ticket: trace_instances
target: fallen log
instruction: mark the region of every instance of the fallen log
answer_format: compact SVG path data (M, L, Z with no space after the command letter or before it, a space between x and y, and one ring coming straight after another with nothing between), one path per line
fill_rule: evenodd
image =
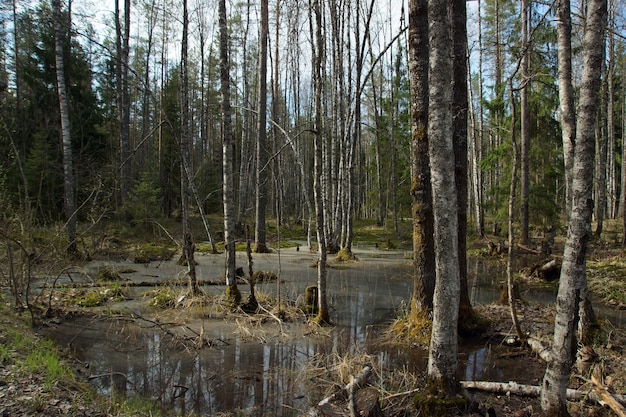
M500 394L513 394L528 397L540 397L542 387L536 386L519 384L513 381L507 383L486 381L461 381L460 383L463 388L469 389L473 389ZM566 396L568 401L577 401L586 400L601 404L604 404L603 399L597 394L593 390L587 391L572 389L567 389ZM611 397L617 402L622 403L626 403L626 396L612 394Z
M536 353L543 361L547 362L551 362L552 351L549 345L538 339L533 337L529 337L526 341L532 351Z

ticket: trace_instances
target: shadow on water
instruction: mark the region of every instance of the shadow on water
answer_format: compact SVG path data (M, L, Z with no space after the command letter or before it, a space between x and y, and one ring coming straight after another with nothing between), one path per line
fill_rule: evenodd
M77 358L88 364L89 378L100 393L107 395L115 391L130 394L139 394L159 401L165 409L184 414L192 412L202 415L214 415L220 412L233 411L252 416L298 416L324 395L305 383L307 379L303 374L310 359L317 355L335 352L368 351L384 361L401 365L410 371L423 372L427 359L422 351L393 348L381 351L371 342L380 331L379 325L393 319L397 311L407 303L412 293L411 265L401 256L389 259L367 259L344 268L332 269L329 273L330 314L335 325L330 337L318 337L305 325L285 324L286 337L277 332L271 336L251 338L242 337L232 323L210 321L205 324L205 335L220 342L200 350L177 347L167 335L148 324L121 318L95 320L84 317L68 320L56 326L43 329L45 335L70 348ZM460 354L462 365L458 372L461 378L500 380L507 381L522 372L520 361L499 362L496 367L491 359L491 346L466 347ZM470 265L470 291L473 304L489 304L498 299L504 269L503 265L479 260ZM296 258L281 265L281 294L293 300L303 293L306 286L314 284L316 271L308 265L312 258ZM539 294L524 294L525 299L555 302L552 290ZM256 290L268 293L276 292L276 284L262 284ZM206 274L211 268L201 259L198 269ZM614 324L623 327L624 318L622 313ZM206 291L221 291L224 287L211 287ZM264 265L262 260L254 265Z

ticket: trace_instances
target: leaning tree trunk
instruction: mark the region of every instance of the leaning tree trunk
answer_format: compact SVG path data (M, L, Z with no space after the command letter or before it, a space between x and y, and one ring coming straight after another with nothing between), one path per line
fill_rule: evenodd
M564 252L557 300L552 359L548 364L544 378L541 399L542 411L547 415L568 415L566 403L566 390L575 354L579 307L580 301L586 291L586 262L587 244L591 234L591 219L593 207L593 165L595 149L595 125L599 99L600 75L597 70L601 66L603 41L606 18L606 0L589 0L587 7L587 18L583 41L583 70L578 114L576 144L572 174L572 208L568 222L568 233ZM561 7L569 5L567 0L563 0Z
M222 133L223 155L223 200L224 222L224 234L226 258L226 291L227 301L233 306L238 305L241 300L241 295L237 287L235 271L236 267L235 236L234 237L235 224L233 178L233 168L234 146L231 115L228 40L228 32L225 0L219 0L218 11L219 15L220 75L222 102Z
M521 199L520 203L521 207L520 224L521 231L520 236L521 243L528 244L529 240L529 194L530 188L529 175L530 163L529 165L530 143L530 112L528 99L530 91L529 58L531 53L529 31L530 2L526 0L522 0L521 4L522 24L522 36L523 50L521 60L521 72L522 78L520 112L521 132Z
M412 184L411 189L413 221L413 278L414 286L411 306L411 310L417 313L423 312L430 313L433 307L433 296L435 284L435 262L434 253L432 199L428 150L428 64L429 60L428 51L428 0L410 0L409 5L409 71L411 82L412 118Z
M65 39L61 15L61 11L60 0L53 0L54 25L55 41L55 58L57 85L57 89L60 111L62 144L63 154L64 182L64 203L66 222L68 237L68 253L75 253L77 249L76 236L76 221L74 195L74 190L75 186L73 172L71 137L71 132L69 116L69 104L65 79L64 64L63 39Z
M460 288L457 189L455 181L455 167L453 142L453 122L450 110L452 106L452 65L449 8L447 0L428 0L429 22L429 113L428 132L431 179L433 197L436 279L434 298L433 323L428 362L428 374L431 381L440 392L447 395L454 395L458 390L456 381L458 342L457 330Z

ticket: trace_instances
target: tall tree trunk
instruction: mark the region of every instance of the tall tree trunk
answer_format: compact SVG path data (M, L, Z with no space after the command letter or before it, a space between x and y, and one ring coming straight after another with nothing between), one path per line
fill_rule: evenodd
M412 105L412 184L411 188L413 224L413 280L414 286L411 305L411 309L415 312L428 312L432 311L435 282L434 232L429 158L428 153L428 65L429 61L428 32L428 0L409 0L409 68Z
M576 131L576 119L574 99L574 91L572 81L572 57L571 36L572 26L570 4L570 0L559 0L557 7L558 67L559 100L560 104L562 137L565 171L565 207L567 215L571 212L572 196L572 170L574 158L574 154Z
M529 240L529 192L530 188L529 179L529 172L530 166L529 161L530 145L530 112L528 99L530 90L530 86L529 63L531 50L530 45L529 29L530 3L526 0L522 0L521 4L522 24L522 37L523 53L521 59L521 76L522 80L520 109L521 117L521 182L521 196L520 207L521 211L520 222L520 239L523 244L528 244Z
M65 78L64 61L64 41L66 32L63 27L61 12L60 0L53 0L54 25L55 41L55 63L56 69L57 91L59 101L63 160L64 184L64 204L66 221L66 225L68 236L68 252L74 255L77 251L76 232L76 218L74 197L75 189L73 170L71 131L69 115L69 102Z
M327 250L323 207L322 182L323 172L322 143L323 139L322 96L322 66L325 60L324 43L322 32L322 13L320 0L312 0L310 6L315 16L315 25L310 15L310 30L312 37L313 51L312 55L313 63L314 105L315 118L314 129L315 133L314 154L314 195L317 226L318 254L318 315L316 320L319 324L330 324L330 318L327 299Z
M256 180L256 227L255 231L256 253L264 253L268 251L266 240L266 213L268 186L267 175L268 165L267 132L266 126L267 122L267 55L268 33L268 0L260 0L261 7L259 41L259 54L258 71L259 77L258 98L257 151Z
M181 56L181 100L182 102L180 150L181 200L182 221L183 231L182 258L188 265L189 287L190 292L196 294L200 292L196 276L193 241L190 224L189 196L190 182L192 180L187 174L186 166L188 166L190 157L189 106L189 87L188 64L188 19L187 0L183 0L183 26Z
M450 48L452 42L451 35L450 8L447 0L428 0L429 38L429 113L428 132L431 178L433 197L434 228L436 270L436 281L433 304L433 323L428 362L428 375L432 382L441 393L453 396L458 390L456 381L458 345L458 334L457 330L460 288L459 253L458 247L459 241L457 187L455 181L455 160L449 156L454 154L452 109L452 87L453 61Z
M220 70L220 78L222 101L222 133L223 155L223 200L224 222L224 234L226 258L226 290L227 302L234 306L239 304L241 296L237 287L235 271L236 271L235 230L233 174L234 142L231 115L229 62L227 17L225 0L219 0L218 8L219 20Z
M128 81L129 65L130 12L130 0L124 0L124 25L123 29L120 20L119 0L115 0L115 13L117 60L117 88L118 100L120 147L120 197L122 206L127 199L132 183L132 176L130 157L131 157L130 146L130 102Z
M454 98L452 102L452 129L455 164L455 177L457 204L458 226L458 258L460 278L460 291L459 320L462 330L474 328L475 318L470 301L467 280L466 238L467 234L467 200L468 190L467 173L468 169L467 160L468 153L467 134L468 101L467 78L467 54L468 48L466 23L467 19L466 6L465 2L451 0L450 5L452 30L451 34L453 51L452 84L452 94Z
M475 213L476 219L476 227L479 237L483 238L485 234L484 223L483 192L483 176L479 166L479 162L481 158L483 149L484 137L483 84L483 62L482 28L481 5L482 0L477 0L478 34L478 72L478 94L479 98L478 103L478 131L475 138L474 145L474 151L472 160L474 173Z
M595 204L596 236L601 237L606 208L607 195L606 188L607 179L608 135L607 129L608 121L608 81L607 77L608 73L605 56L603 53L601 72L601 90L600 105L597 117L598 122L596 128L596 165L595 169L596 181ZM603 45L603 51L606 51L606 45Z
M600 75L597 70L601 65L604 34L607 10L606 0L590 0L587 4L587 17L583 40L583 70L578 111L577 131L572 174L572 208L568 222L568 233L564 251L561 274L557 299L554 336L551 359L548 363L543 382L541 401L542 410L547 415L568 415L566 403L566 390L577 346L576 333L579 316L579 305L586 293L586 262L587 244L591 234L591 219L593 207L592 193L593 189L593 170L596 114L597 116L600 84ZM563 0L559 6L567 7L568 0Z

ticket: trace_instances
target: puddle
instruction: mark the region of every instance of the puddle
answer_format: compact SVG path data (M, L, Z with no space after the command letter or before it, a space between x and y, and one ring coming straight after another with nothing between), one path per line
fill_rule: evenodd
M243 337L232 323L209 321L202 323L206 336L215 342L212 347L196 350L175 345L168 335L154 329L154 323L131 322L122 318L103 321L79 318L42 330L45 335L70 348L76 357L88 365L85 371L98 391L106 396L114 390L128 394L140 394L159 401L165 409L184 414L214 415L221 412L232 411L248 416L298 416L322 395L303 383L302 372L309 359L318 354L355 349L365 350L374 349L370 342L380 330L376 325L393 319L396 311L409 300L412 292L411 263L400 253L384 253L384 257L373 251L364 255L360 262L329 270L328 281L330 312L335 327L329 339L307 334L311 329L298 324L285 324L285 331L291 337L281 337L279 332L268 331L265 336ZM256 255L254 261L255 270L271 271L280 275L282 282L257 285L257 292L275 294L279 289L282 296L294 301L303 294L305 287L316 283L315 255L293 250L287 252L278 266L276 255ZM524 372L519 361L512 360L495 364L489 346L476 346L462 351L459 377L470 379L506 380ZM488 304L498 299L504 267L480 261L470 264L470 294L473 304ZM155 280L184 275L184 269L173 262L133 266L135 272L125 274L132 280ZM385 361L399 361L411 371L422 372L426 366L426 353L417 351L402 352L397 350L370 352ZM223 258L216 256L198 256L198 278L212 280L222 276ZM90 279L104 263L93 263L71 279ZM624 326L624 312L616 312L611 322L620 327ZM223 292L224 286L206 286L205 290L212 294ZM547 291L536 296L554 303L554 293ZM106 263L108 267L120 267L128 265ZM237 265L246 265L245 258L240 257Z

